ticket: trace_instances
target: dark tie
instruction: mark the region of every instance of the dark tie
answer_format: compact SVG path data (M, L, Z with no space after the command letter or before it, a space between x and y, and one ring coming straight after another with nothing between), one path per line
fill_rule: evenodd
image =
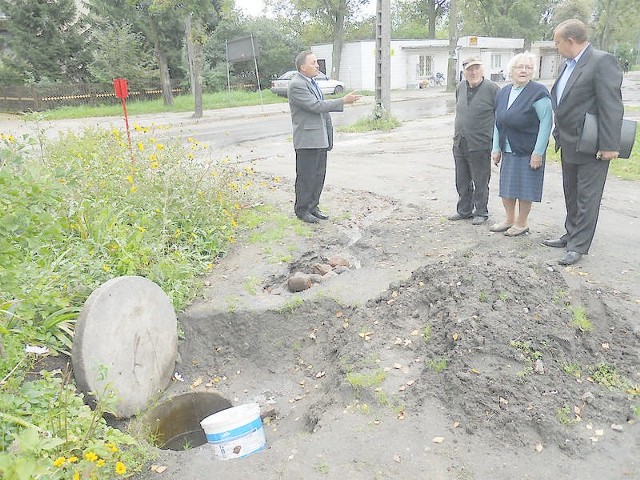
M319 100L320 99L323 99L323 97L322 93L319 88L319 87L314 79L312 77L311 82L314 88L318 95Z

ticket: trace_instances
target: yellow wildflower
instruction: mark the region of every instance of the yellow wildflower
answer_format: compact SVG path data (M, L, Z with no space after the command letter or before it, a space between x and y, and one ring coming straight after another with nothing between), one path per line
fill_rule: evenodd
M146 228L143 227L143 226L139 226L137 227L140 232L144 233L146 232ZM117 451L117 447L116 450L110 450L114 452Z
M66 461L66 459L63 455L62 457L58 457L53 463L55 467L59 467L63 465Z
M158 159L157 155L155 153L151 153L148 158L149 158L150 161L157 161Z
M143 141L142 143L141 141L137 143L138 150L140 151L144 151L144 146Z
M123 463L118 461L116 464L115 468L115 472L119 475L124 475L126 472L126 467Z
M128 175L126 178L129 183L133 183L134 179L133 181L133 177L132 175Z
M130 188L130 192L133 193L137 191L137 187L134 185Z
M81 477L80 476L79 472L74 470L73 476L73 480L80 480Z
M103 263L102 268L105 272L109 272L111 270L109 266L105 264L104 265Z
M72 456L68 458L68 462L71 463L76 463L78 461L78 457L74 456Z
M157 150L164 150L165 147L164 146L162 143L157 143L156 146Z
M158 169L159 167L159 163L157 161L153 161L150 165L150 168L154 169Z
M104 459L100 459L95 462L97 467L103 467L105 465L105 461Z
M84 454L84 458L89 461L91 462L95 462L98 458L97 454L91 451L89 451Z

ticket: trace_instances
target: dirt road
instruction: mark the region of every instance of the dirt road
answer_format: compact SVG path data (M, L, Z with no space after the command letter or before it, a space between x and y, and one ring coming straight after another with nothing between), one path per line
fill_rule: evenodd
M285 236L256 243L243 238L212 272L206 297L180 316L186 337L180 346L181 360L177 367L186 382L173 384L167 394L212 387L235 404L257 401L277 412L265 425L268 449L240 460L217 462L207 445L182 452L162 451L156 463L169 467L161 476L150 471L138 477L172 479L454 479L499 480L640 479L640 395L640 257L638 253L640 193L636 183L608 178L598 228L590 253L576 266L564 268L556 264L561 252L541 246L541 239L562 233L564 210L559 165L547 165L543 202L532 209L529 234L512 239L466 222L449 223L445 217L454 211L456 198L451 151L452 115L410 121L390 133L338 134L330 160L322 207L332 218L302 232L282 226ZM292 217L294 159L289 136L268 142L246 143L220 153L241 164L253 166L262 178L262 200ZM285 288L286 278L295 271L304 271L333 254L349 259L351 269L302 293L292 294ZM494 170L491 186L490 215L498 221L502 213ZM269 239L270 225L258 228Z

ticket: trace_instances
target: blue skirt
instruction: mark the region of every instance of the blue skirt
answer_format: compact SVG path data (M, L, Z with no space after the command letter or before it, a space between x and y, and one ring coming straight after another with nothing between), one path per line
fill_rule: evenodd
M543 183L544 177L545 158L543 157L542 166L535 170L530 167L530 155L519 155L507 152L502 154L502 158L500 166L499 196L503 198L514 199L536 202L540 202L542 198Z

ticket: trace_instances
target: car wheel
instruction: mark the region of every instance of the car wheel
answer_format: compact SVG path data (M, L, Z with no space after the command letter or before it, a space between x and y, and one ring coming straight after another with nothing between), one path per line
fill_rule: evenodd
M337 86L336 86L334 90L334 94L339 94L343 92L344 90L345 89L341 86L339 85Z

